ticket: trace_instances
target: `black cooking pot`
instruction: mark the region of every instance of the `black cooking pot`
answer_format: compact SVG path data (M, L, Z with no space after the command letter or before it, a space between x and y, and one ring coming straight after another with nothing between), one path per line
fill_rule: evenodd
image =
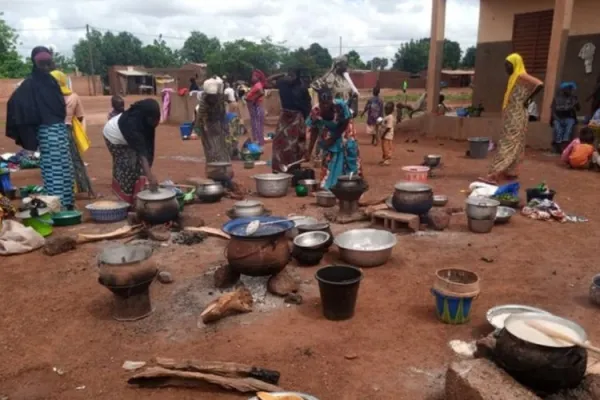
M427 214L433 206L433 191L430 185L416 182L403 181L396 184L392 199L392 205L397 212L410 214L421 215Z

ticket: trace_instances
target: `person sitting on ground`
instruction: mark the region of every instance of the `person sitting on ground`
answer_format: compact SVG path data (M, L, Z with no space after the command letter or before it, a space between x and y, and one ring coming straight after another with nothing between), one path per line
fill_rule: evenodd
M555 96L551 106L552 114L553 140L552 144L555 152L560 154L571 140L574 128L577 122L577 113L580 109L579 101L574 92L576 85L572 82L563 82L560 86Z
M561 160L570 167L576 169L584 169L598 165L598 152L594 150L594 134L593 130L587 127L581 129L579 136L581 137L575 139L566 147L561 156Z
M394 118L393 114L395 106L393 102L387 102L385 105L385 117L382 123L382 160L379 165L388 166L391 164L392 153L393 151L394 125Z
M368 135L371 135L372 139L372 144L377 146L378 142L378 127L377 125L378 119L383 117L383 102L379 96L380 92L380 88L376 86L372 91L373 96L368 100L360 116L363 117L366 112L367 114L367 126L366 131Z
M124 100L121 96L117 95L115 95L111 97L111 103L112 109L109 113L108 116L108 120L109 120L118 115L123 113L125 110L125 104Z

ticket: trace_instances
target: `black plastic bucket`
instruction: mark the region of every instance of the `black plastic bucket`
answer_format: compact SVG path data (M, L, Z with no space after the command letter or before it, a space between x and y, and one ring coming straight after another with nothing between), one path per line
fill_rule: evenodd
M318 281L324 317L331 320L346 320L353 317L360 283L363 277L362 271L355 267L343 265L331 265L320 269L316 272L315 277Z

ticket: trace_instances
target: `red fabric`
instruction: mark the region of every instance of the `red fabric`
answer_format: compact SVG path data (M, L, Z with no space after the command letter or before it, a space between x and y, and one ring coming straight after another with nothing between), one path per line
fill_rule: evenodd
M252 74L252 78L255 78L265 87L267 83L267 79L265 74L261 70L255 69Z
M249 101L260 104L261 103L262 103L264 97L264 93L262 93L264 90L264 85L259 81L253 85L251 89L246 96L246 100Z
M134 187L134 194L127 194L123 192L120 185L117 180L113 178L112 187L113 191L118 198L123 201L131 205L133 208L136 197L136 195L144 189L148 182L147 178L144 176L140 176Z
M179 89L178 90L178 95L180 96L184 96L188 94L188 88L181 88Z

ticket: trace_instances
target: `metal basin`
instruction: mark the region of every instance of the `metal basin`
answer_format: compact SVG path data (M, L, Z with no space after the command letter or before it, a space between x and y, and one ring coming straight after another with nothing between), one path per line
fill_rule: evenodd
M497 211L495 221L496 224L500 224L507 223L516 212L516 210L510 207L500 206L497 209Z
M468 227L471 232L478 233L490 233L495 223L495 219L474 219L467 216L468 223Z
M396 184L392 200L392 204L395 210L402 213L421 215L426 214L433 206L433 191L431 186L423 183L403 181Z
M433 205L437 207L441 207L445 206L448 202L448 196L442 195L434 195L433 198Z
M474 196L476 197L471 197L466 200L466 212L467 216L471 219L480 220L495 220L497 212L498 206L501 204L496 200L481 196Z
M303 249L321 249L326 247L327 243L330 239L331 235L325 232L319 231L313 231L300 234L294 238L293 244L297 247Z
M397 243L396 236L387 231L375 229L354 229L345 232L335 238L334 242L339 249L340 256L342 260L352 265L360 267L373 267L385 264L391 256L392 250Z
M282 197L286 195L290 187L292 175L280 173L279 174L267 173L255 175L253 177L256 183L256 190L259 195L263 197Z

